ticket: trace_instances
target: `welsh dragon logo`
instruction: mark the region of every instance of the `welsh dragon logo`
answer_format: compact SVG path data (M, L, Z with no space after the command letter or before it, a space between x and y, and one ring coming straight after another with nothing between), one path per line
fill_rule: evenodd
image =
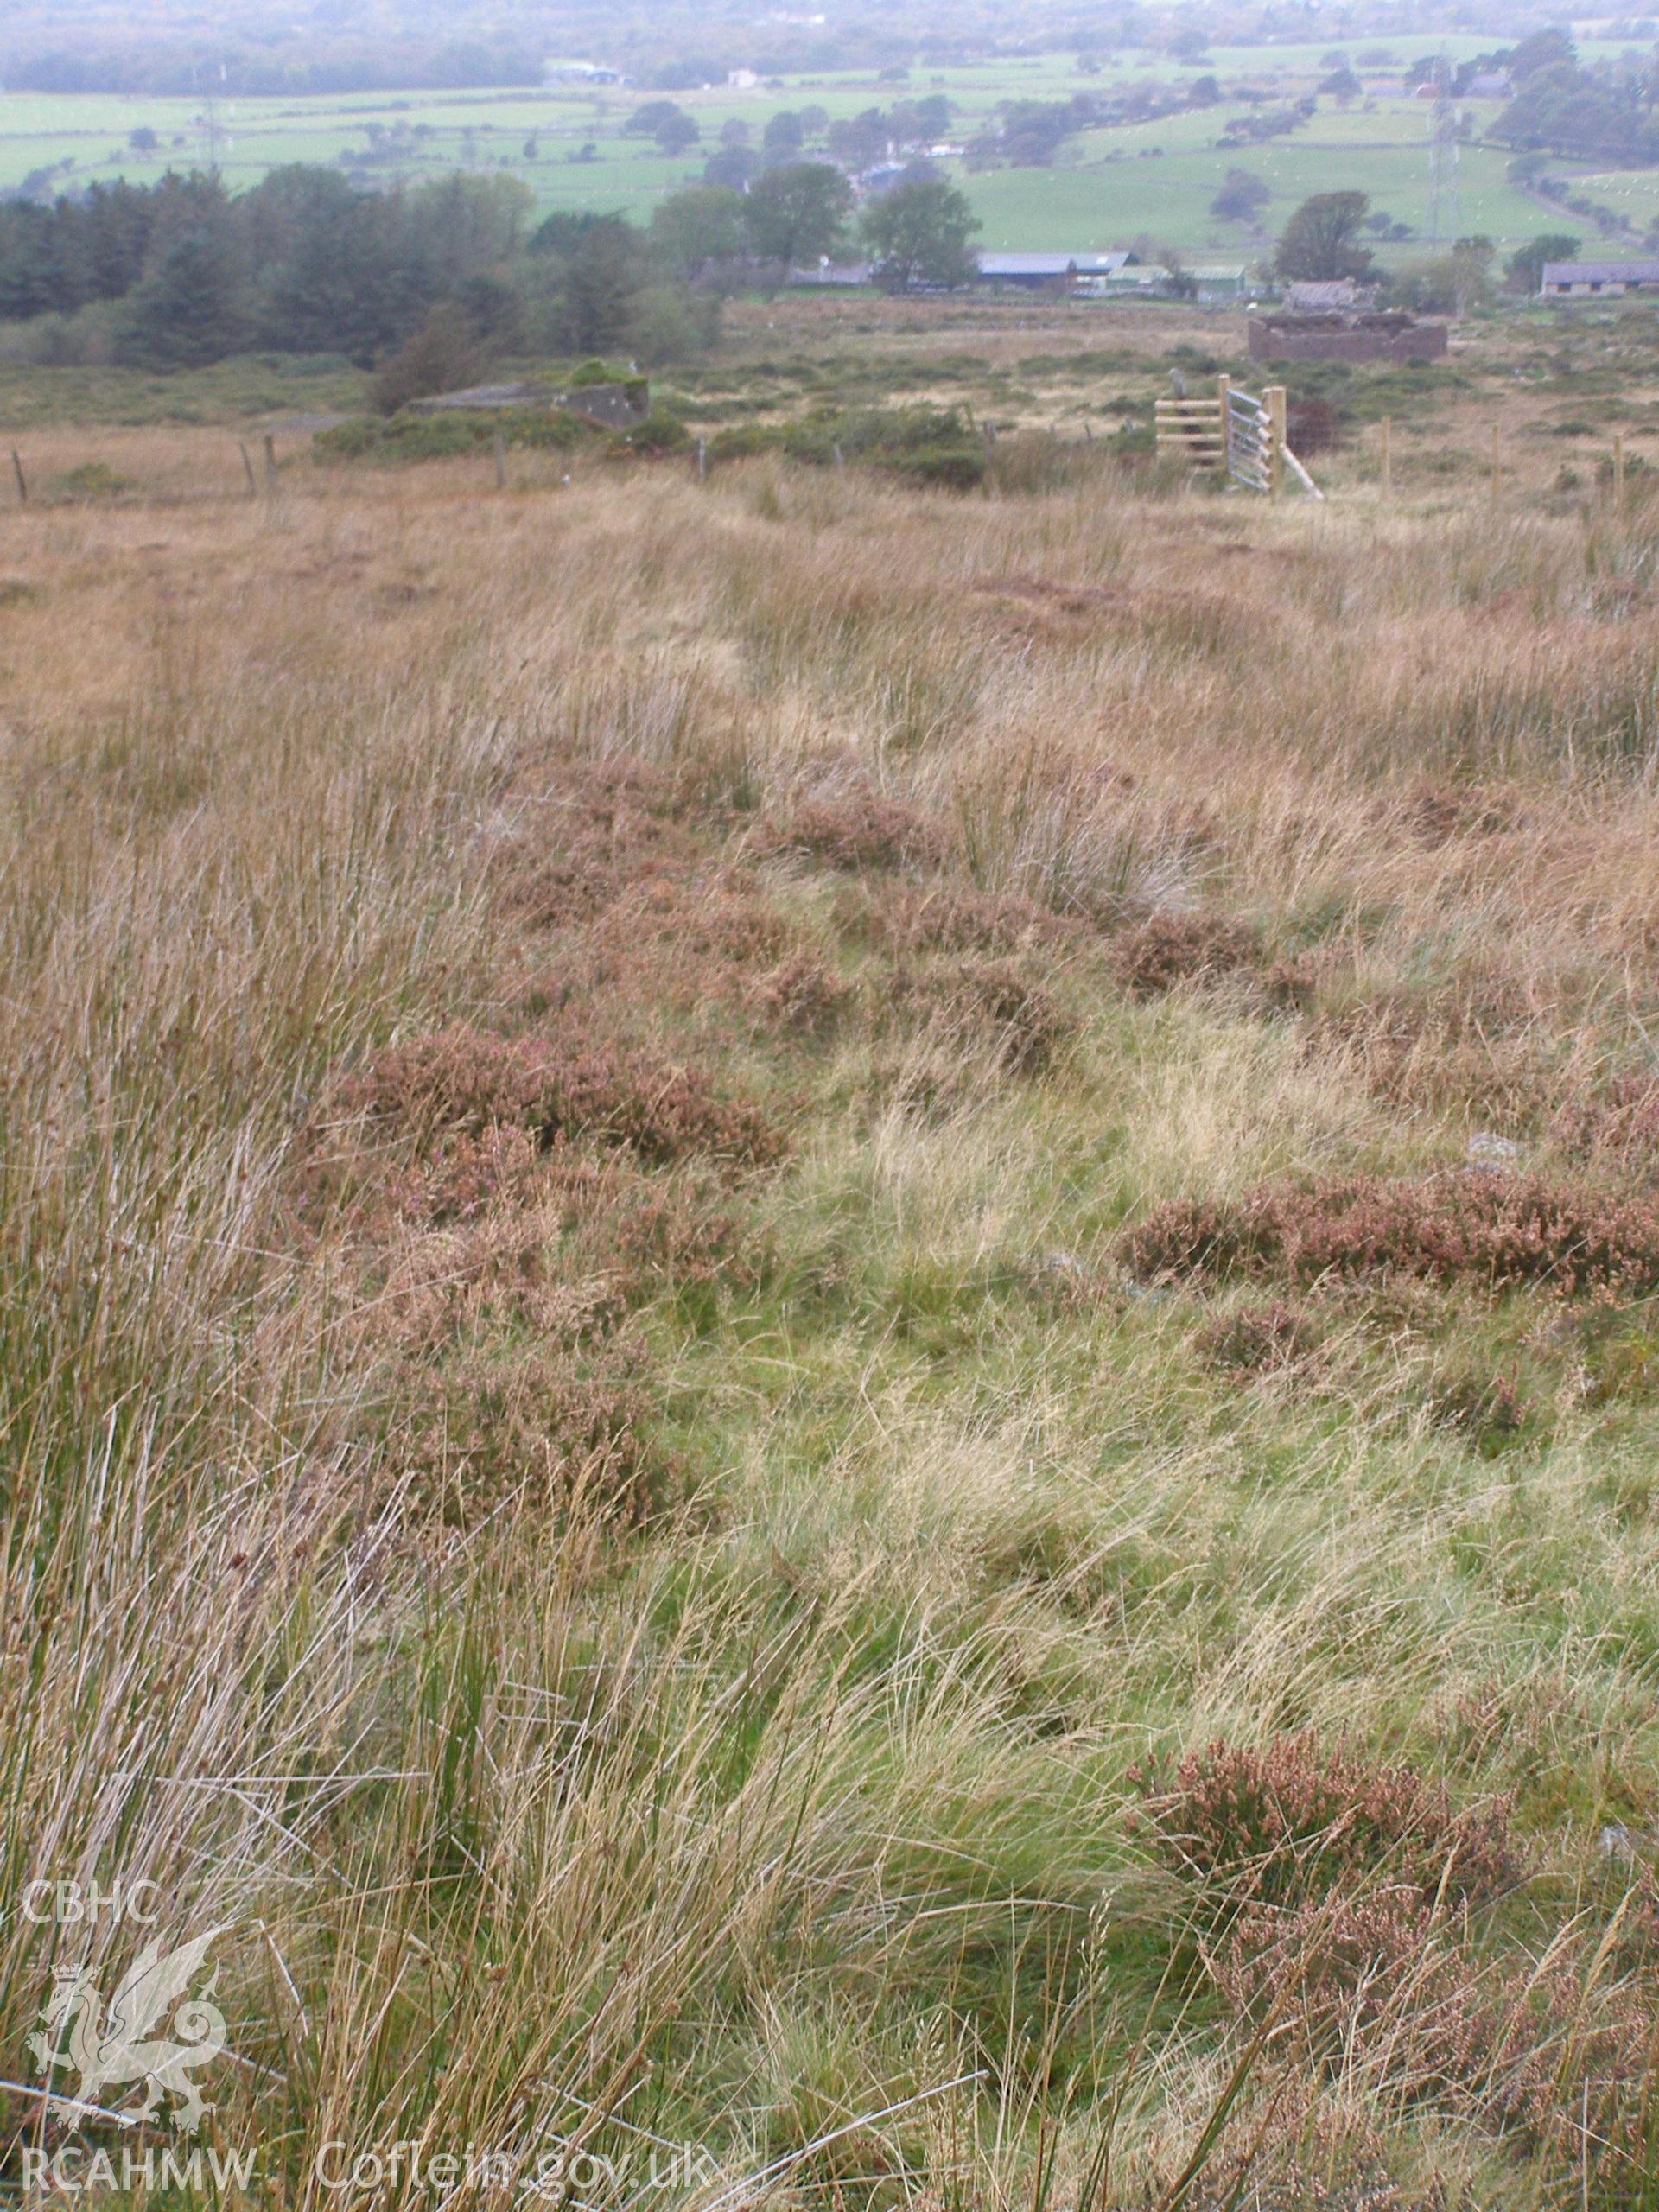
M193 1997L188 1994L221 1929L217 1928L168 1952L153 1942L146 1946L119 1981L106 2006L95 1984L92 1967L59 1967L42 2012L43 2027L29 2038L29 2049L48 2078L60 2069L73 2069L80 2077L71 2103L91 2106L99 2103L108 2090L143 2083L143 2103L120 2116L136 2120L153 2118L168 2097L176 2101L171 2115L175 2126L195 2133L208 2107L193 2075L221 2054L227 2040L226 2021L213 2000L218 1970ZM159 2024L166 2033L150 2036Z

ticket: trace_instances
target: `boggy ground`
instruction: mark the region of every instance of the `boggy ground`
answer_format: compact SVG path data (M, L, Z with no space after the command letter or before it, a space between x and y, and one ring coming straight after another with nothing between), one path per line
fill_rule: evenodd
M154 1879L173 1935L220 1927L215 2140L257 2146L266 2199L315 2202L318 2146L503 2153L515 2180L448 2201L499 2202L562 2140L610 2163L586 2201L639 2197L651 2142L701 2146L669 2193L710 2202L1518 2206L1651 2202L1659 1756L1655 1528L1659 669L1651 508L1632 504L1260 506L1140 489L1106 465L1052 495L928 496L844 473L595 469L487 496L460 462L402 473L285 469L277 497L37 507L0 537L0 711L8 830L1 988L5 1898L35 1876ZM84 1939L7 1908L0 1927L0 2071L17 2083L52 1967ZM48 2142L37 2099L6 2091L18 2141ZM108 1994L128 1936L103 1922L92 1951ZM385 2177L329 2202L416 2201ZM155 462L192 483L185 432Z

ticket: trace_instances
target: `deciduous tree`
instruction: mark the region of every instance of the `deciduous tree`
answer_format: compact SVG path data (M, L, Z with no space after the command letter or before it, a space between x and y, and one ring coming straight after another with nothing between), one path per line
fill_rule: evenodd
M1278 276L1290 280L1322 281L1365 277L1372 267L1372 255L1359 241L1359 232L1369 209L1369 197L1362 192L1349 190L1315 194L1302 203L1288 219L1275 254L1274 266Z
M952 286L971 282L976 270L969 241L981 226L970 204L961 192L943 180L922 179L899 183L871 203L862 216L860 232L874 263L875 280L885 290L906 291L918 283Z
M1546 262L1573 260L1580 251L1581 238L1567 233L1544 233L1529 241L1508 259L1504 273L1512 288L1528 292L1537 291Z
M831 252L842 240L853 202L852 188L842 173L827 163L796 163L768 170L754 182L745 200L746 222L753 250L760 259L788 268L813 262Z
M708 184L691 187L667 196L652 213L650 234L652 245L667 270L680 279L690 279L709 263L730 262L746 254L748 245L743 194L734 188Z

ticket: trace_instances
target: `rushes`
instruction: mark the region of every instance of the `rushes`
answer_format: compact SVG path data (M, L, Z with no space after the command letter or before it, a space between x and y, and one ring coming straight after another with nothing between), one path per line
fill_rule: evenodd
M1511 1787L1534 1878L1468 1946L1427 1904L1414 1981L1484 2043L1482 2202L1527 2205L1580 2181L1550 2051L1612 2049L1624 2096L1653 1961L1640 1913L1585 1845L1605 1811L1640 1831L1652 1790L1650 1423L1639 1306L1616 1313L1625 1382L1598 1401L1548 1312L1452 1293L1575 1270L1580 1316L1652 1287L1643 1032L1652 1011L1651 613L1596 597L1611 571L1565 518L1319 524L1263 512L1228 558L1203 500L1134 501L1118 484L952 503L846 479L605 479L486 510L439 463L412 482L294 479L272 523L234 507L40 517L40 593L19 603L0 931L0 1410L7 1446L0 1719L5 1877L154 1878L178 1931L234 1923L223 1983L242 2064L216 2082L227 2139L259 2139L297 2197L319 2143L484 2142L528 2164L561 2138L623 2159L636 2127L707 2146L727 2186L779 2160L789 2187L1070 2202L1109 2151L1100 2204L1166 2199L1188 2165L1287 2174L1315 2138L1339 2175L1376 2155L1354 2100L1425 2024L1348 2002L1400 1926L1353 1919L1397 1844L1417 1870L1466 1832L1437 1786L1445 1682L1567 1671L1586 1722L1508 1775L1501 1741L1468 1755L1460 1801ZM1235 1959L1190 1877L1130 1815L1138 1759L1198 1784L1217 1732L1234 1761L1387 1834L1338 1928L1277 1922ZM1422 1058L1491 1040L1558 1157L1507 1177L1422 1174L1465 1155L1464 1092L1329 1046L1347 1007L1399 995ZM1525 1478L1495 1487L1465 1421L1378 1421L1407 1375L1526 1376ZM0 1918L0 2031L20 2045L63 1937ZM1304 1304L1199 1311L1224 1245L1248 1274L1322 1277ZM1402 2092L1376 2124L1401 2166L1468 2175ZM1288 2092L1256 2030L1306 1996ZM1326 2063L1332 2020L1370 2037L1346 2074ZM1527 1946L1572 1966L1526 1994ZM159 543L171 612L142 620Z

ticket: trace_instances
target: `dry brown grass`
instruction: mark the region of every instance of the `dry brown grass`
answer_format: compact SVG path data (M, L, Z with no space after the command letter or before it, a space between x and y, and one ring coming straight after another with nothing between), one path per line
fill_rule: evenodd
M1652 1955L1595 1828L1659 1810L1646 1675L1656 1614L1647 1414L1637 1389L1600 1407L1526 1283L1468 1313L1436 1292L1218 1319L1200 1292L1142 1298L1114 1271L1120 1226L1173 1201L1233 1215L1255 1187L1421 1188L1406 1173L1456 1163L1495 1096L1545 1187L1644 1222L1659 848L1659 622L1634 521L1539 509L1232 508L1096 474L1064 496L920 498L842 474L582 470L491 493L472 462L363 474L293 464L276 494L46 505L0 523L1 726L10 863L0 912L5 1494L0 1723L8 1873L153 1876L181 1923L256 1931L226 1977L244 2069L222 2088L226 2137L258 2136L298 2190L318 2140L623 2144L626 2122L704 2142L745 2202L798 2189L906 2186L922 2201L1078 2201L1106 2137L1116 2202L1168 2201L1197 2145L1359 2170L1383 2147L1410 2180L1520 2207L1586 2181L1628 2204L1630 2166L1574 2151L1564 2097L1616 2017L1619 2126L1637 2143ZM1426 1925L1470 2088L1465 2140L1419 2127L1414 2071L1445 2048L1398 2008L1350 2002L1389 1930L1357 1924L1276 2079L1252 2041L1262 2010L1303 2005L1330 1930L1306 1926L1196 1972L1194 1904L1135 1841L1127 1771L1144 1752L1348 1734L1354 1770L1442 1815L1447 1685L1540 1681L1558 1669L1586 1719L1513 1781L1539 1880L1472 1931ZM1552 1425L1522 1486L1495 1484L1455 1421L1390 1417L1465 1341L1471 1374L1523 1356ZM12 2047L34 2019L54 1937L0 1922L0 2022ZM176 433L111 443L152 491L206 487L224 447ZM1459 1797L1480 1796L1508 1754L1484 1738ZM1646 1325L1610 1267L1619 1329ZM1524 2056L1525 2099L1487 2094Z

